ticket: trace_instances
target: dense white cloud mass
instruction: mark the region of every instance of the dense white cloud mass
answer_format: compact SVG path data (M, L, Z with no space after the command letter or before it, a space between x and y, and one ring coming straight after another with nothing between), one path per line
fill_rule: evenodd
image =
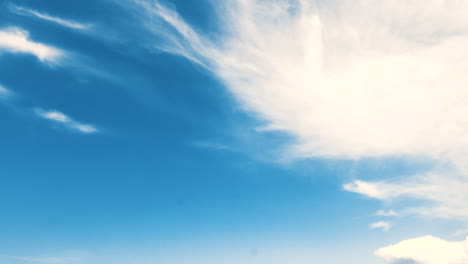
M389 263L403 263L426 264L464 264L468 263L468 239L464 242L450 242L429 236L422 237L403 241L397 244L387 247L379 249L375 252L376 255L382 258Z
M356 181L343 187L347 190L364 194L377 199L390 199L400 196L424 199L434 202L433 207L410 209L406 211L444 217L467 216L468 200L468 107L467 100L468 68L468 2L455 0L381 0L342 0L320 1L296 0L266 0L262 1L230 0L214 3L221 14L224 33L215 37L200 34L174 11L156 1L132 0L143 8L145 22L151 31L165 37L166 43L159 46L162 50L183 56L213 72L222 80L246 110L267 121L266 129L286 132L295 137L295 142L284 154L289 158L306 158L315 157L339 159L353 159L397 156L426 158L446 168L440 172L391 181L370 182Z
M323 2L318 8L312 1L282 1L278 0L258 1L225 0L226 34L221 41L215 42L197 33L173 11L155 2L142 2L148 11L170 24L177 33L171 36L171 45L163 46L166 50L183 55L210 68L218 74L247 108L269 121L268 129L283 130L297 136L298 141L294 154L307 157L320 156L351 158L397 155L428 155L435 158L449 154L461 154L457 136L465 136L463 122L468 109L463 99L468 93L464 88L467 80L464 70L468 64L463 48L468 42L464 29L468 27L468 21L460 10L468 11L468 4L460 1L380 1L378 5L369 0L354 1L340 0Z
M62 26L74 29L82 30L86 30L90 28L90 25L87 25L83 24L73 21L60 18L48 15L34 10L11 4L10 3L9 8L12 12L13 12L19 15L27 16L31 16L52 22Z
M15 53L28 53L34 55L42 61L52 62L57 60L64 55L64 52L54 47L49 46L39 43L33 41L29 39L29 32L13 27L13 28L0 29L0 50L4 50Z
M99 132L97 128L91 125L80 123L76 121L75 121L66 115L60 112L56 111L44 111L40 109L37 109L36 112L40 117L57 122L68 128L75 130L79 132L88 134L89 133L94 133Z

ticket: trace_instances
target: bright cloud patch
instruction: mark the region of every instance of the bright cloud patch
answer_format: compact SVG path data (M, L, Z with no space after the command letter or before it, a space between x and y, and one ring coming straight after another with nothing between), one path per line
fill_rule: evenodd
M224 32L220 35L212 37L202 34L186 22L174 11L156 1L132 0L141 7L145 23L151 31L165 38L166 43L160 45L159 49L182 56L210 70L222 80L246 110L267 121L265 129L288 132L296 140L284 154L288 159L317 157L339 159L353 159L397 156L427 158L445 166L442 172L389 182L384 180L370 183L358 181L345 185L345 189L379 199L390 199L401 196L424 199L434 202L434 207L413 209L413 213L432 214L439 216L468 216L458 210L468 208L468 106L466 99L468 95L468 49L468 2L447 0L410 1L396 0L334 0L330 1L278 0L255 1L231 0L216 2ZM433 189L440 197L431 194Z
M383 229L381 230L386 231L390 230L391 226L391 223L383 221L379 221L381 222L376 222L369 225L369 229Z
M64 19L57 17L51 16L34 10L10 4L9 7L11 11L19 15L27 16L31 16L48 21L55 23L62 26L74 29L82 30L86 30L90 28L90 25L83 24L73 21Z
M33 41L29 39L29 33L25 31L18 28L8 28L0 30L0 50L5 50L9 52L18 53L27 53L31 54L35 56L42 61L52 62L57 60L64 55L64 52L54 47L39 43Z
M426 264L464 264L468 263L468 239L464 242L449 242L429 236L419 238L406 240L394 245L377 250L375 254L389 263L403 263Z
M89 134L90 133L94 133L99 132L97 128L91 125L79 123L80 122L75 121L69 117L62 113L57 111L45 111L38 109L40 110L36 110L36 113L41 117L61 124L66 127L80 132Z

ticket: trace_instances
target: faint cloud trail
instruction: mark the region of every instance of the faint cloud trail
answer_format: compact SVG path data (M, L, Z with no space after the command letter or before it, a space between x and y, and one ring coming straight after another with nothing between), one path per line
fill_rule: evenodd
M41 109L36 109L35 111L37 115L45 119L50 120L63 125L63 126L76 131L87 134L90 134L99 132L99 130L95 127L91 125L78 122L72 119L66 115L60 112L53 110L55 111L45 111Z
M69 20L53 16L36 11L32 9L30 9L12 4L10 3L8 6L11 11L12 12L19 15L26 16L31 16L57 24L68 28L85 31L91 28L91 25L87 24L84 24Z

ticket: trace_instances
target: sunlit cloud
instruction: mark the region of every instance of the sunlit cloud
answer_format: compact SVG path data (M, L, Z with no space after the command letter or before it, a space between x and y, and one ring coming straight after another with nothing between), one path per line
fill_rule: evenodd
M42 13L35 10L11 4L10 3L9 8L13 13L24 16L30 16L58 24L58 25L73 29L82 30L88 30L91 26L91 25L79 23L74 21L57 17Z
M423 208L404 208L409 213L450 217L468 216L458 211L468 205L468 138L468 105L465 101L468 95L467 85L468 53L465 48L468 44L468 2L443 0L415 1L382 0L377 4L371 0L338 0L330 1L278 0L256 1L232 0L216 2L222 34L203 34L185 21L176 11L156 1L132 0L140 8L143 21L151 32L166 40L156 45L158 49L186 58L212 72L223 82L244 109L267 123L260 131L282 131L292 136L294 141L283 153L283 157L290 160L307 158L348 159L401 157L429 160L444 170L396 181L382 180L378 182L355 181L344 186L348 190L382 200L388 200L398 197L425 199L434 202L433 207ZM429 194L435 188L441 199ZM449 186L456 186L455 192Z
M468 263L468 239L463 242L450 242L430 236L428 236L417 238L403 241L397 244L387 247L379 249L374 253L389 263L403 263L426 264L463 264Z
M68 116L60 112L56 111L45 111L40 109L36 109L36 113L41 117L59 124L63 125L63 126L76 131L87 134L96 133L100 131L95 127L95 126L78 122L74 120Z
M13 27L8 28L0 29L0 52L2 50L14 53L22 53L31 54L35 56L40 60L44 62L54 62L58 60L64 56L65 52L57 48L33 41L29 39L29 33L19 28Z

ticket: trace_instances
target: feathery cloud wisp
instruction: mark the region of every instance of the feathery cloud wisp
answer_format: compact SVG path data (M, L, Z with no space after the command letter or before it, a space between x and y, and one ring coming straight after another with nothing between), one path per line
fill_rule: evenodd
M63 51L51 46L48 46L44 44L35 42L29 39L29 32L14 27L13 27L0 30L0 50L5 50L9 52L18 53L27 53L31 54L35 56L39 59L44 62L54 62L56 61L65 54Z
M343 186L345 190L352 192L358 193L365 196L381 200L390 200L398 197L405 198L409 198L431 202L421 207L409 208L404 209L400 214L415 214L443 218L455 218L468 219L468 191L468 182L463 178L467 177L463 175L442 175L430 173L424 175L420 175L409 177L395 181L388 181L366 182L358 180Z
M186 22L173 10L154 0L133 0L141 9L150 32L163 36L166 42L159 45L160 49L186 58L209 70L222 80L244 109L267 121L266 130L285 131L296 140L284 154L288 159L316 157L338 159L352 159L402 156L412 158L427 158L437 163L451 165L442 173L417 177L395 183L383 180L376 183L356 182L346 185L345 189L380 199L391 199L398 196L415 197L436 202L436 208L422 208L413 212L428 214L434 209L439 216L446 210L452 215L460 215L454 208L468 208L468 178L468 104L464 101L468 96L467 84L468 52L465 48L468 43L468 2L443 0L413 1L382 0L378 5L372 0L334 0L330 1L280 0L253 1L231 0L215 3L222 14L223 33L214 37L202 34ZM449 185L457 185L456 199L449 198L451 191L444 187L431 186L449 177ZM435 198L424 190L436 188L443 198Z
M89 134L98 132L97 128L91 125L80 123L76 121L75 121L66 115L60 112L56 111L44 111L40 109L37 109L36 112L40 117L59 123L66 127L82 133Z
M30 9L12 4L11 5L10 3L9 8L13 13L24 16L31 16L48 21L58 24L58 25L74 29L81 30L86 30L90 28L90 25L84 24L69 20L53 16L36 11L32 9Z
M11 92L0 84L0 98L7 96L11 93Z
M375 215L380 216L388 216L386 217L394 216L398 216L398 213L396 211L392 210L387 211L381 210L380 210L376 212Z
M429 236L417 238L403 241L397 244L387 247L379 249L374 253L389 263L406 263L408 262L418 264L463 264L468 263L468 239L463 242L450 242Z

